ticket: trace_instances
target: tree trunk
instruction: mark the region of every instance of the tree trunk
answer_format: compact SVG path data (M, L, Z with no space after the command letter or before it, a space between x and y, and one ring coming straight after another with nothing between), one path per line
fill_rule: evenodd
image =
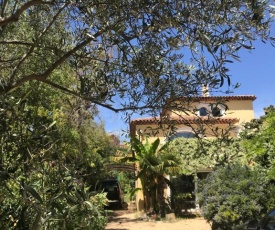
M164 179L164 176L163 175L159 175L158 177L157 190L158 203L160 204L160 212L161 218L165 218L165 203L164 190L166 183Z

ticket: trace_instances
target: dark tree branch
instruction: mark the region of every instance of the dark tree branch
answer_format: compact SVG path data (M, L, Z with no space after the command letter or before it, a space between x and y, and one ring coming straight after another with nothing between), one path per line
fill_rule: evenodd
M1 17L0 20L0 27L4 26L10 23L18 21L22 13L31 7L35 5L50 4L51 4L52 1L48 1L38 0L32 0L28 2L27 2L21 6L21 7L17 9L15 13L7 17ZM3 15L3 12L2 13Z
M83 99L87 101L89 101L95 104L103 107L115 112L121 112L131 110L147 109L151 107L149 106L132 106L120 108L115 108L107 104L100 102L95 98L91 97L88 97L81 95L77 92L76 92L64 87L50 81L46 79L36 79L52 87L63 91L64 92L69 94Z
M5 44L14 45L20 45L33 46L34 44L35 43L25 42L27 41L12 40L2 40L4 41L0 41L0 44L7 45Z

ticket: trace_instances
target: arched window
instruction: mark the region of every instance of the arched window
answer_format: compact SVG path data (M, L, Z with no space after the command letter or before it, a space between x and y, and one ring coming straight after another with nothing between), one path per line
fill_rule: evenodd
M191 138L195 137L195 134L193 132L187 131L182 131L180 132L179 132L169 138L170 141L174 140L174 139L182 137L185 138Z
M207 109L205 107L201 107L199 110L199 116L207 116Z
M215 118L216 117L223 115L221 114L221 110L217 107L213 107L212 110L212 114Z

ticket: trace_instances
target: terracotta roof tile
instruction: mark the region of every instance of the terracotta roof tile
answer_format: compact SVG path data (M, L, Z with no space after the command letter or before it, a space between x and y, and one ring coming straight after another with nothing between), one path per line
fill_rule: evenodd
M256 96L254 95L237 95L233 96L200 96L184 97L177 99L174 100L184 100L201 101L214 101L221 100L225 101L240 100L253 100L253 102L256 98Z
M206 124L234 124L240 121L236 118L228 118L218 117L220 118L212 117L205 117L187 116L183 116L181 117L171 117L171 119L156 117L143 118L139 118L135 119L130 122L130 135L135 135L136 129L136 125L157 125L161 123L163 124L171 122L175 124L189 124L187 125L193 124L197 124L200 122L202 122Z
M172 117L169 119L157 117L143 118L138 118L131 121L131 124L138 125L157 124L161 122L163 123L174 122L178 124L195 124L202 121L202 122L209 123L218 124L222 124L237 123L238 121L238 119L234 118L229 118L217 117L219 118L211 117L205 117L187 116L183 116L179 117Z

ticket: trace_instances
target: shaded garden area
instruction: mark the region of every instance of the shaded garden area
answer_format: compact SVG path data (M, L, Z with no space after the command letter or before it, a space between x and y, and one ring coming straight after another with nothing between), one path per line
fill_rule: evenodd
M129 132L125 131L129 149L122 148L119 138L107 132L99 114L100 108L120 115L127 125L133 116L147 114L155 118L163 109L172 110L176 107L186 113L186 107L168 102L184 97L196 96L207 83L214 91L226 86L226 93L240 86L231 83L228 64L240 59L238 52L243 49L252 51L254 42L258 40L274 43L274 38L269 35L275 9L274 4L263 1L214 1L210 4L195 0L186 1L122 0L113 1L95 0L1 0L0 5L0 204L0 229L20 229L29 230L56 229L67 230L82 229L103 230L108 222L106 193L94 189L103 178L114 177L119 180L129 202L135 195L134 180L139 178L143 184L141 192L145 195L145 211L153 211L163 219L166 214L165 188L171 185L166 175L193 175L201 165L212 163L212 167L218 174L221 167L228 169L237 161L241 161L240 168L247 167L247 174L252 178L258 171L262 182L260 191L266 198L273 197L265 189L272 185L275 178L274 149L274 107L267 108L265 116L246 125L239 142L225 137L212 142L204 141L202 133L189 143L175 141L163 146L158 139L153 145L135 141ZM265 209L274 204L271 199L252 204L245 212L245 218L239 217L239 206L229 206L234 209L226 220L227 225L238 223L262 213ZM215 218L220 209L208 209L210 205L224 207L218 193L207 194L203 189L201 203L204 217L208 220L215 220L218 227L222 225L225 218ZM139 163L141 169L133 176L109 170L107 166L113 163L118 151L126 162ZM207 185L215 187L214 180L210 178ZM183 199L194 199L192 194ZM164 147L160 155L155 154ZM175 204L183 201L175 199ZM258 194L254 190L249 194Z

